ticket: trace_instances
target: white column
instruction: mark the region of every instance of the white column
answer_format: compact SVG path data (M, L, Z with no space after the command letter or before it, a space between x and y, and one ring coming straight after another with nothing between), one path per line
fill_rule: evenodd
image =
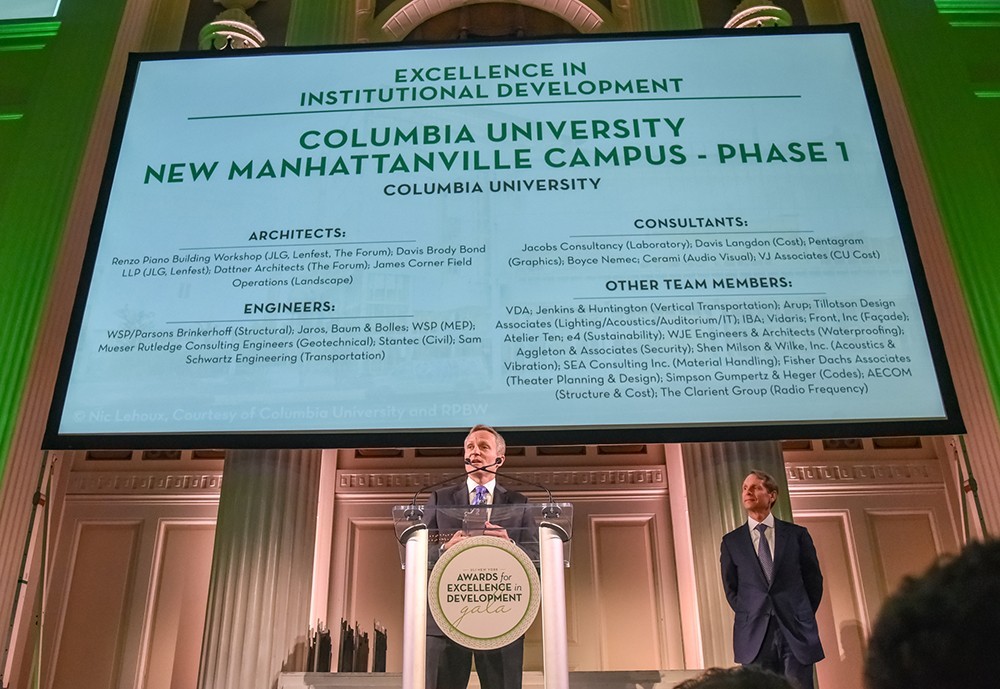
M425 677L428 591L428 530L424 528L415 528L405 542L405 569L402 689L425 689L426 681Z
M566 618L564 568L564 546L562 538L557 531L542 525L539 530L540 549L541 589L544 689L568 689L568 652Z
M223 477L199 677L197 689L273 689L281 671L301 671L305 669L321 451L279 450L241 450L228 453Z

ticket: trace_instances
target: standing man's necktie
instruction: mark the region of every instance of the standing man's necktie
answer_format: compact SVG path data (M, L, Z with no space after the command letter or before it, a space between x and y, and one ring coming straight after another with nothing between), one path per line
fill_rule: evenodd
M486 504L489 493L486 487L482 485L478 485L475 489L475 493L472 505L479 505Z
M755 528L760 534L757 554L766 579L770 585L773 575L773 561L770 546L766 537L767 526L761 522Z

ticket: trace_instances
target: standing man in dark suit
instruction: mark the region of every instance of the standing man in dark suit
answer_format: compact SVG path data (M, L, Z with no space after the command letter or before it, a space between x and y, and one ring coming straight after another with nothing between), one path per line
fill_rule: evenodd
M503 517L501 506L527 503L526 496L498 485L494 471L504 462L506 446L503 437L494 429L485 425L477 425L471 429L465 440L464 455L467 477L460 485L441 488L431 494L425 514L425 520L429 528L448 540L432 547L432 558L468 537L460 520L444 511L437 511L435 507L482 505L491 516L486 518L482 534L510 540L520 540L519 545L530 553L537 550L537 541L527 515L523 510L511 510ZM498 650L473 651L454 642L441 631L432 615L428 614L426 673L426 689L467 689L473 656L482 689L521 689L523 664L523 636Z
M752 471L743 482L742 498L749 522L723 536L721 547L721 575L727 599L735 614L733 637L735 661L743 665L758 665L789 677L801 689L813 689L813 665L824 658L815 615L822 596L823 580L812 539L805 528L774 518L771 510L777 498L778 486L773 477L763 471Z

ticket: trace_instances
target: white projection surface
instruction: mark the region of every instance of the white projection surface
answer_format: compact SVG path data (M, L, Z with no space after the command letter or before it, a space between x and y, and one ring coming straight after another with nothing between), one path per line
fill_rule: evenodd
M248 53L227 57L133 57L46 442L53 446L336 445L338 439L376 447L484 421L524 437L555 431L557 439L728 439L832 434L947 430L960 424L902 198L874 103L856 29L588 39L536 43Z

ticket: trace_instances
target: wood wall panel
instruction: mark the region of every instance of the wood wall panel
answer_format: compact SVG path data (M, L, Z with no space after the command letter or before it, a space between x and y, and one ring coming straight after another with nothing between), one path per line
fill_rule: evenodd
M850 516L847 511L831 511L823 513L796 513L796 522L808 529L814 541L824 577L824 595L816 615L826 657L817 667L818 681L821 687L861 687L865 641L867 637L868 624L851 533Z
M129 499L108 495L69 495L62 516L55 521L51 560L42 655L42 689L73 689L95 687L106 689L184 689L194 686L186 680L197 672L204 622L208 575L212 560L216 503L207 495L191 500L177 494L136 497L133 487L122 487ZM11 686L28 686L24 681Z
M196 685L206 609L215 532L214 523L161 523L154 565L154 573L146 622L148 630L142 653L142 689L194 689Z
M85 630L86 633L72 633L62 635L54 662L53 689L105 689L119 685L122 662L122 652L128 629L126 622L133 582L133 561L141 531L141 523L81 523L76 533L71 582L66 598L61 628L65 630Z
M904 577L921 573L934 562L941 553L932 509L922 510L881 511L867 510L867 516L880 576L879 583L883 597L896 590Z
M592 565L595 575L595 593L597 601L598 623L601 634L601 670L618 670L658 669L666 666L662 657L662 613L658 592L658 555L651 515L630 515L626 517L601 516L592 518L591 525L593 546Z
M335 648L339 634L340 614L352 625L357 622L362 633L368 632L370 645L369 668L374 645L374 624L376 620L388 629L387 672L398 672L402 670L401 634L403 625L404 575L400 562L400 553L391 518L351 518L349 530L349 569L351 574L346 578L346 592L344 610L339 612L331 610L330 618Z

